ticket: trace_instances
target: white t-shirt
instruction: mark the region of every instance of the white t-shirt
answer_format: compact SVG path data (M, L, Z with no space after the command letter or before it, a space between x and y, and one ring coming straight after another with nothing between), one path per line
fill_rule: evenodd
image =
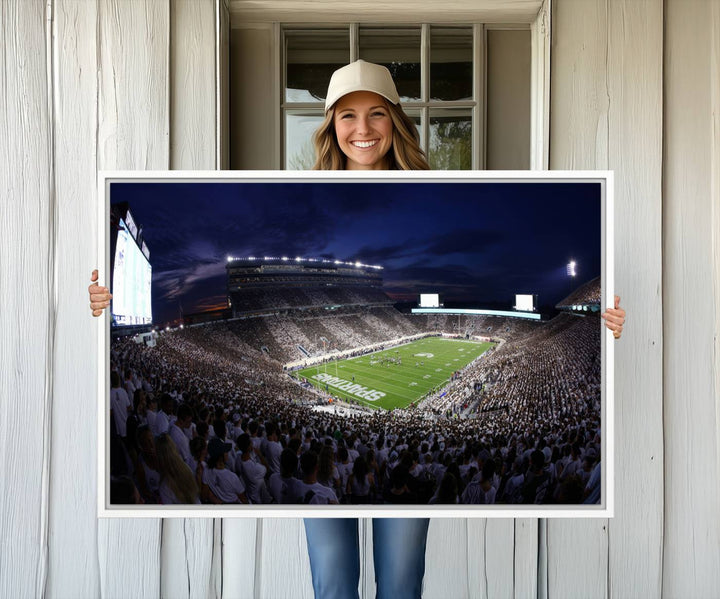
M147 424L153 434L154 434L155 425L157 416L157 412L147 409L146 414L146 418Z
M132 381L133 380L129 380L125 379L123 385L126 391L130 397L134 397L134 393L137 388Z
M277 504L294 504L299 503L299 499L303 483L295 477L285 478L284 479L279 472L271 475L268 481L269 492Z
M110 395L110 399L116 430L119 436L123 438L127 437L127 428L128 408L132 405L126 392L121 386L116 388L111 388Z
M271 499L266 487L264 477L267 469L261 464L257 463L250 459L244 462L240 454L236 459L235 465L237 474L238 473L246 485L248 499L254 504L269 503Z
M347 463L336 462L336 466L337 470L339 476L342 490L346 488L349 477L353 469L353 463L349 459Z
M481 484L478 478L474 478L472 482L468 484L462 495L461 500L463 504L494 504L495 500L496 492L495 488L491 486L487 492L483 491Z
M153 425L152 431L154 436L158 436L168 432L170 423L167 414L161 410L157 412Z
M338 503L337 496L333 490L317 482L310 484L301 481L298 489L300 493L300 502L304 503L310 492L312 492L312 496L308 503L312 505L323 504Z
M189 446L189 441L183 430L174 423L169 428L169 435L173 440L182 459L188 466L192 467L193 461Z
M274 473L280 471L280 457L283 449L281 443L274 441L266 441L264 453L266 458L270 472Z
M203 475L203 483L207 485L217 498L224 503L238 503L240 494L245 493L245 486L236 474L226 468L222 469L217 469L205 468Z

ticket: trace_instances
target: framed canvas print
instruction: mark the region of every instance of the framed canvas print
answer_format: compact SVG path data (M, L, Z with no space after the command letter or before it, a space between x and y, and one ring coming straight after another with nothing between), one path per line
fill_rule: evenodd
M105 172L99 174L101 280L114 295L98 331L102 358L98 392L99 516L256 517L275 516L610 517L613 513L613 341L600 316L613 303L612 172L172 172Z

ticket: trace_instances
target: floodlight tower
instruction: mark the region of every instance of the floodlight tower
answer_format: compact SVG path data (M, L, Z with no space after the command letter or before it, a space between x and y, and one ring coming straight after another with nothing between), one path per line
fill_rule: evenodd
M576 272L576 263L573 259L568 263L567 268L567 275L571 277L575 277L577 273Z

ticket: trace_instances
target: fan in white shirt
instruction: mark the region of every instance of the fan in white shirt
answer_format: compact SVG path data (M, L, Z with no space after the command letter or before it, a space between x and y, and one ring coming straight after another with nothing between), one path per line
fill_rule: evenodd
M248 503L244 485L237 475L226 468L226 461L231 445L222 441L216 437L211 440L208 445L208 466L203 473L203 483L207 485L214 496L221 503Z
M317 475L319 466L318 455L312 451L307 451L300 457L300 463L302 470L305 474L304 478L300 486L301 494L301 502L311 504L338 504L339 502L335 493L332 489L317 482Z
M126 391L120 385L119 377L114 370L111 374L111 379L110 402L116 429L119 436L124 439L127 433L126 427L128 415L132 408L132 404Z
M245 483L247 490L247 495L251 503L259 504L272 502L272 498L267 490L264 479L267 469L265 461L261 454L254 447L251 438L248 434L243 434L238 438L237 445L239 453L236 459L235 466L235 470ZM253 454L261 462L258 463L253 460Z
M286 449L282 451L280 461L281 467L280 471L271 475L268 481L268 489L275 502L279 504L291 504L298 503L301 493L304 488L303 483L294 476L297 469L298 463L297 455L291 449Z

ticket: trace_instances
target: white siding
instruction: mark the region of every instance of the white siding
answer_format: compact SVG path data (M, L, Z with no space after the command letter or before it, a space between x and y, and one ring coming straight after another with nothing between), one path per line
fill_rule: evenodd
M42 594L46 575L49 496L50 420L52 393L54 326L53 293L55 255L53 245L53 226L56 206L52 183L52 133L47 72L44 1L3 4L0 10L0 56L3 69L0 85L0 127L0 219L4 231L0 238L0 396L0 490L0 595L6 597L33 597Z
M720 190L718 186L720 150L718 57L720 41L720 10L716 2L667 2L665 69L666 88L663 208L665 276L663 284L665 355L664 363L665 469L665 541L663 557L663 591L668 596L717 597L720 586L720 521L718 514L720 503L720 432L719 428L720 406L718 335L720 324L720 298L717 293L720 270L718 254Z
M95 321L88 321L87 288L96 253L97 195L95 182L97 165L98 77L97 30L98 8L95 4L63 0L53 6L55 71L53 84L55 89L55 191L57 206L55 252L57 257L56 298L56 338L54 357L51 469L50 495L54 498L49 519L49 574L46 594L51 598L92 597L100 595L100 573L98 555L98 522L94 509L97 493L96 460L90 454L97 445L96 423L97 405L97 361Z
M609 119L608 165L615 173L615 288L630 315L628 328L615 350L615 517L608 522L608 590L611 595L621 597L660 596L662 591L661 565L663 540L663 426L662 399L663 340L662 319L667 310L662 301L662 103L663 1L640 2L627 0L608 4L608 69Z
M629 2L553 2L551 113L551 168L615 170L615 286L630 317L622 340L616 344L615 373L615 480L616 518L608 521L547 521L548 587L550 597L660 596L661 588L659 565L662 553L663 490L662 385L661 221L662 129L662 2Z
M101 170L122 169L167 169L169 165L169 75L168 64L169 4L160 2L125 2L121 0L104 0L98 3L98 38L99 55L97 147L97 168ZM129 519L115 520L98 520L98 553L100 564L102 597L156 597L160 595L161 567L162 521L158 519L138 520ZM104 326L101 320L92 319L91 326ZM85 256L94 256L95 252L88 248ZM96 265L86 262L86 272ZM81 364L83 352L74 358ZM100 357L93 351L91 363Z
M607 67L608 39L607 10L604 2L585 2L581 4L556 0L552 4L553 16L551 58L550 169L608 169L608 108L610 100L607 88ZM608 595L607 582L608 555L607 520L548 520L546 530L546 543L541 549L547 562L547 597L570 598L578 596L602 599ZM622 262L616 258L616 272Z

